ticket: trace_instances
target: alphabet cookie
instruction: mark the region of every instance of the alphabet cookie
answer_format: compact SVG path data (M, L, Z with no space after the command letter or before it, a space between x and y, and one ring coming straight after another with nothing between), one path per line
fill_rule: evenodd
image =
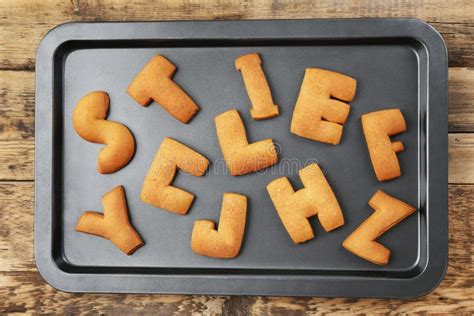
M218 229L215 229L214 222L207 220L199 220L195 221L192 233L191 244L192 251L201 255L216 258L232 258L237 256L240 250L244 234L246 221L247 205L247 197L236 193L224 193L221 212Z
M219 143L228 168L231 174L235 176L257 171L265 168L274 164L278 161L278 157L276 149L273 143L272 139L266 139L255 143L249 144L243 122L239 114L236 110L231 110L215 116L215 121Z
M194 195L186 191L171 185L178 168L195 176L202 176L205 172L210 162L202 155L188 147L170 138L165 138L160 146L144 180L141 193L141 198L144 202L171 212L183 215L187 213L194 199Z
M261 65L261 60L258 53L254 53L250 54L244 55L236 59L235 64L236 69L241 71L246 89L252 104L251 115L255 120L261 120L275 117L279 115L279 111L278 106L273 103L272 94Z
M128 255L130 255L138 249L144 244L140 236L130 223L128 216L127 202L123 186L117 186L103 196L102 201L104 214L88 211L84 212L77 223L76 231L94 235L108 239L118 247L122 251Z
M396 154L404 150L403 143L399 141L391 142L389 137L406 131L406 124L403 115L399 109L390 109L370 113L362 115L361 120L364 133L371 160L376 176L379 181L383 181L396 178L401 175L401 171L398 159Z
M73 112L73 126L80 137L90 142L103 144L107 145L99 151L99 155L97 163L97 169L99 173L104 174L112 173L124 167L132 159L135 149L135 142L132 134L127 127L120 123L106 120L107 113L109 108L109 98L106 92L100 91L96 91L88 94L81 99L77 104Z
M390 250L375 241L378 238L387 231L399 223L407 217L416 211L417 209L389 195L380 190L378 190L369 201L369 205L376 211L372 215L361 224L355 231L350 234L342 244L345 249L354 254L375 264L382 265L387 265L390 254Z
M180 121L187 124L195 114L199 111L199 107L186 93L186 92L171 79L176 71L176 66L164 57L156 54L138 74L128 88L127 91L130 96L142 106L147 106L154 100L173 116Z
M320 222L326 232L331 231L343 225L344 225L344 218L338 202L331 188L319 166L313 163L298 171L304 188L295 192L287 177L278 178L267 185L267 190L283 224L294 243L301 243L314 238L314 234L310 224L308 218L312 216L317 215Z
M315 68L307 68L303 80L298 98L295 106L291 123L291 132L296 135L313 140L335 145L339 144L343 130L343 126L348 116L351 107L346 103L330 98L334 97L343 101L352 101L355 95L356 89L356 80L348 76L336 72Z

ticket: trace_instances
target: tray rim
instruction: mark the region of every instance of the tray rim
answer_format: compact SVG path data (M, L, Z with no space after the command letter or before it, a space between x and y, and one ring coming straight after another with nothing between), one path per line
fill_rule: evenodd
M35 160L35 261L40 275L54 288L68 292L164 293L195 294L265 295L371 297L418 297L431 292L441 281L446 273L448 257L448 213L447 193L448 185L447 166L448 162L447 151L447 49L441 35L430 25L421 20L409 18L367 18L359 19L252 20L236 21L90 22L71 22L59 25L48 32L39 45L36 57ZM58 266L52 255L52 234L41 233L41 229L51 232L53 220L53 185L52 168L54 161L52 146L53 128L52 116L54 57L61 45L73 40L189 39L187 31L191 26L194 31L192 39L217 39L221 38L240 39L290 38L327 39L409 37L422 44L428 53L428 77L427 134L427 192L428 248L428 261L422 271L414 277L409 279L308 275L245 275L205 274L201 275L103 274L68 273ZM134 31L126 30L129 24L141 24L147 35L137 37ZM219 24L225 25L230 23L238 27L226 29L215 27ZM430 125L432 111L439 122ZM250 25L263 27L256 32L250 29ZM445 166L443 170L430 168L430 165ZM308 35L308 31L319 31L319 35ZM439 234L428 234L436 227ZM322 34L321 29L329 30L329 35ZM102 32L97 32L96 27L103 28ZM265 29L265 25L271 25L271 29ZM430 88L435 82L437 89ZM41 249L50 249L47 254ZM432 208L439 210L432 214ZM93 282L85 280L94 277ZM371 286L363 286L367 281ZM373 32L368 35L363 32Z

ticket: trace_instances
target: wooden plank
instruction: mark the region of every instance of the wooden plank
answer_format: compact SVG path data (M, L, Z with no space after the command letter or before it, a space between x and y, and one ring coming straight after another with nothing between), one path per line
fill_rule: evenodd
M47 313L77 313L82 312L127 314L132 312L169 314L176 311L188 313L231 313L239 309L242 313L269 314L290 312L333 313L347 312L356 313L411 313L419 311L438 313L474 313L474 266L472 260L473 242L474 208L471 199L474 194L474 185L449 185L449 265L446 277L438 288L430 294L420 299L406 300L340 299L277 297L232 297L168 295L83 294L77 295L56 291L44 282L35 269L33 255L33 182L2 182L0 188L0 251L2 255L0 269L0 313L26 312Z
M0 180L32 180L34 176L34 91L34 73L23 71L0 71Z
M449 183L474 183L474 134L449 134Z
M34 214L34 182L0 182L0 271L36 271L33 254Z
M34 176L34 73L29 71L0 71L0 110L0 180L33 180ZM474 68L449 68L449 130L456 132L474 132L474 82ZM472 173L461 171L455 164L455 160L468 161L473 149L464 146L460 153L456 153L457 147L451 150L454 160L451 167L455 173L451 173L449 182L462 183L474 183L474 177ZM470 138L466 135L457 135L458 138ZM469 140L466 144L473 144ZM463 179L458 179L461 174Z
M4 140L0 139L0 180L34 180L34 140L27 140L23 141L13 140Z
M370 0L336 2L329 0L320 1L306 0L281 1L277 0L243 1L233 1L229 2L214 0L193 1L181 0L163 0L159 2L141 0L119 0L94 1L74 0L69 1L53 0L5 0L0 2L0 69L34 69L35 51L42 37L54 26L68 21L177 20L239 19L336 18L377 17L416 17L434 24L444 35L450 50L450 66L474 66L473 47L474 40L473 23L474 5L471 0L435 1L426 0L406 1L391 0L375 2Z
M408 314L420 312L440 314L445 313L468 315L473 312L472 291L468 289L450 288L439 288L432 293L420 299L406 300L336 298L332 299L322 298L287 297L207 296L159 295L101 294L74 294L57 291L44 283L39 275L33 272L21 273L0 273L0 294L4 298L0 303L0 312L6 313L71 314L87 313L98 314L115 314L126 315L138 313L143 314L157 314L169 315L176 313L187 315L192 314L221 315L270 315L275 314L284 315L288 313L292 315L301 315L309 313L323 314L328 313L335 314L346 313L377 314L401 313Z
M430 24L435 27L441 34L446 44L448 51L448 61L449 67L472 67L474 64L474 23L469 24L455 23L441 23L435 22ZM472 13L474 16L474 8ZM474 19L470 19L472 23Z
M474 132L474 68L449 68L449 132Z
M35 76L33 72L19 71L0 71L0 104L2 105L0 108L0 140L30 140L34 139L34 124Z
M186 315L193 313L200 315L219 315L223 313L225 301L230 298L211 296L160 295L137 295L115 294L73 294L58 291L46 284L37 272L24 272L20 273L8 272L0 272L0 310L1 314L25 313L30 314L54 314L75 315L80 313L95 314L112 314L127 315L134 313L160 315L171 315L175 313Z

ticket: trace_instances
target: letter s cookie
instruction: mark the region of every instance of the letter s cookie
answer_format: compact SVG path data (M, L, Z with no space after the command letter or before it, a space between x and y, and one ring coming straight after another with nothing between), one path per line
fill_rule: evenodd
M97 169L99 173L104 174L112 173L117 171L124 167L131 159L135 150L135 142L132 134L126 126L120 123L106 120L107 113L109 108L109 98L107 93L102 91L96 91L88 94L81 99L77 104L73 112L73 124L74 128L80 137L90 142L103 144L107 145L100 150L97 165Z

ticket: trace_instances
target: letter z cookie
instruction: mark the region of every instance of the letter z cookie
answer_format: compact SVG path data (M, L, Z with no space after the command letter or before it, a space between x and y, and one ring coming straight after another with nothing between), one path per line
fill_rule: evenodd
M355 231L350 234L342 244L344 248L354 254L375 264L382 265L387 265L390 254L390 250L374 240L415 212L415 208L379 190L372 197L369 201L369 205L376 211L358 227Z

